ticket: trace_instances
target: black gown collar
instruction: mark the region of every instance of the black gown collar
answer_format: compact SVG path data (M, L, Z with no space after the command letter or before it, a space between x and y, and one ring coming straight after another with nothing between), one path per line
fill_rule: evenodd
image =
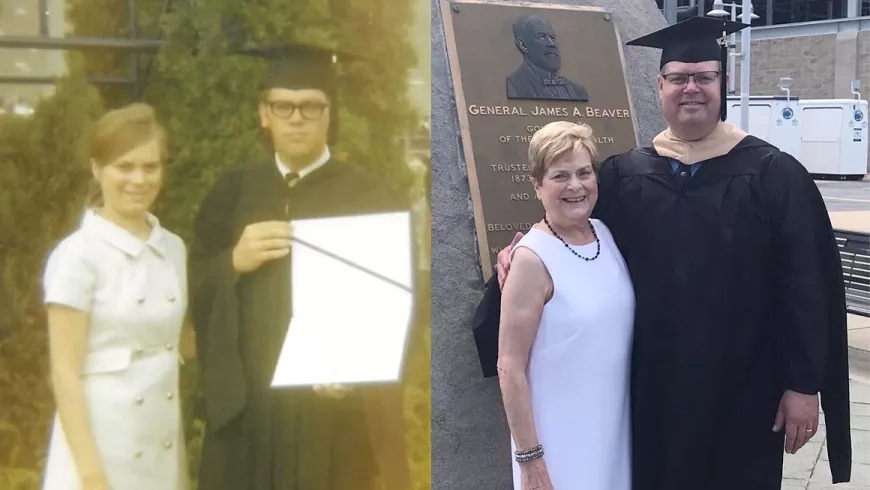
M754 175L760 173L763 166L759 160L759 155L751 150L768 149L770 154L777 152L776 148L764 141L749 135L727 154L694 164L703 166L703 174L723 176ZM667 157L660 156L652 147L636 148L628 154L629 156L621 166L620 173L625 176L646 175L656 175L673 176L673 170ZM696 175L702 175L700 168Z

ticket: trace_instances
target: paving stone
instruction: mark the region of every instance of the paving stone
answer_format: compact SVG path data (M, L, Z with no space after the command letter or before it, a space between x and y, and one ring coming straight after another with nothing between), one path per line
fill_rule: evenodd
M870 431L870 416L864 415L858 415L852 414L851 419L851 426L852 430L865 431Z
M810 482L806 479L798 479L784 478L782 482L781 490L806 490Z
M858 490L856 489L867 490L870 486L870 465L860 464L853 464L851 482L832 485L830 468L825 464L820 464L817 467L811 479L807 490Z
M850 407L851 415L852 417L859 416L870 416L870 403L852 403Z
M850 382L850 401L854 404L870 404L870 385L865 384L856 382L852 381L854 382Z
M795 479L809 479L812 475L814 469L818 460L823 442L810 442L808 443L795 454L784 454L783 477Z

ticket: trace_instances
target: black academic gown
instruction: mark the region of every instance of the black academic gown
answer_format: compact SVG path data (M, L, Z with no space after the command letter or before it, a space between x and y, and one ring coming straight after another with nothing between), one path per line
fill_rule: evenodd
M784 434L771 432L779 402L786 389L809 394L820 391L824 409L831 469L835 482L849 481L851 464L845 299L840 260L825 205L812 179L797 160L751 135L726 155L704 161L693 178L682 184L666 159L637 149L605 160L600 170L600 197L594 213L609 226L630 270L637 298L632 377L634 490L769 490L781 488Z
M407 204L378 179L359 167L332 159L289 191L289 216L285 212L288 190L274 162L227 172L205 198L195 224L195 237L190 254L191 305L196 331L206 429L199 473L199 490L367 490L378 471L369 431L364 387L337 401L323 397L308 389L274 390L269 386L292 312L291 302L290 257L268 262L254 272L238 277L232 271L232 251L246 225L260 221L328 217L409 209ZM348 236L348 240L372 238Z

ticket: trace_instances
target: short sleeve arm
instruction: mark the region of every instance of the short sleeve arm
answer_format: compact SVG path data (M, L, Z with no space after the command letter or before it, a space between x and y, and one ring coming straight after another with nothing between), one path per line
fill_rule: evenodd
M94 291L96 287L97 277L95 266L87 257L86 248L77 241L67 239L59 244L51 254L47 263L43 279L44 293L44 303L67 306L85 312L90 312L92 305Z

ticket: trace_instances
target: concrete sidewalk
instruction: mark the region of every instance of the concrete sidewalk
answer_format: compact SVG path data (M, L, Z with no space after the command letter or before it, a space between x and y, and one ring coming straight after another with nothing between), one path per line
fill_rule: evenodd
M854 379L850 384L851 398L851 415L853 462L851 483L832 485L825 440L826 435L823 414L821 414L821 426L815 437L794 455L785 454L782 490L845 490L870 489L870 384Z
M870 318L849 314L847 319L849 352L850 373L853 379L861 381L870 384Z

